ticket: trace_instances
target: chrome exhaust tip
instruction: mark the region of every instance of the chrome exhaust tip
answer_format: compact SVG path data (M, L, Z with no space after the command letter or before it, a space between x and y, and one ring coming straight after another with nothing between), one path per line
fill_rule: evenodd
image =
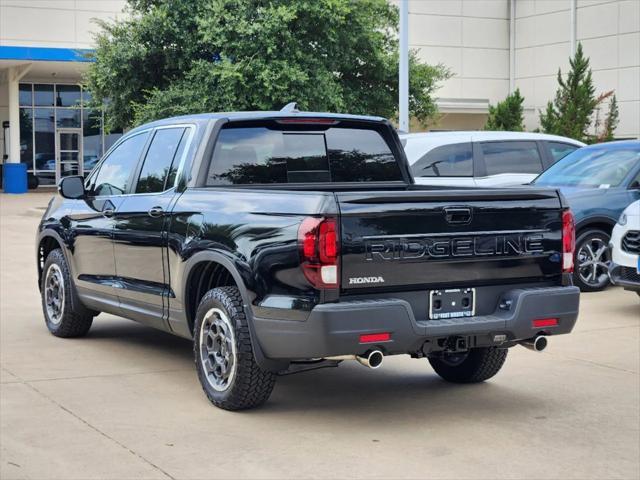
M548 341L546 337L541 335L536 336L536 337L518 342L522 346L533 351L540 352L547 348Z
M368 352L363 356L356 356L356 360L361 364L369 368L374 369L381 367L384 357L383 353L379 350L373 350Z

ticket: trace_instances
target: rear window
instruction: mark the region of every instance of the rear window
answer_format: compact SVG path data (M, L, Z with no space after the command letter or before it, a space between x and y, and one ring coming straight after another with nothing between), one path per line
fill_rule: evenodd
M235 127L222 129L218 137L206 181L206 186L289 183L350 182L383 181L402 181L402 176L399 167L388 145L376 130L331 127L324 131L282 130L259 126L261 127Z

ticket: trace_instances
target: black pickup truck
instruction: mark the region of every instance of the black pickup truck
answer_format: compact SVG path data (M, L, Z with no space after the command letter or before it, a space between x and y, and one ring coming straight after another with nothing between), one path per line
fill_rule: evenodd
M37 230L37 268L46 325L56 337L84 336L100 311L118 315L194 340L194 358L199 379L208 398L219 407L232 410L257 406L268 399L277 375L330 365L352 358L373 369L380 366L385 355L408 354L415 358L427 358L440 377L453 382L481 382L496 374L505 361L508 348L520 344L541 351L549 336L571 332L578 314L579 290L571 284L574 237L572 215L558 191L541 189L445 189L414 185L401 144L392 125L383 118L306 112L290 109L278 112L222 113L176 117L144 125L121 137L87 177L64 177Z

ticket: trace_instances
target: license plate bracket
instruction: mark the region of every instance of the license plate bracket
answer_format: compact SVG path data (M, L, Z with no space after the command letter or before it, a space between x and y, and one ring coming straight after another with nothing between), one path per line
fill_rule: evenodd
M466 317L470 317L475 315L475 303L476 297L475 292L475 288L461 288L455 289L430 290L429 295L429 319L433 320Z

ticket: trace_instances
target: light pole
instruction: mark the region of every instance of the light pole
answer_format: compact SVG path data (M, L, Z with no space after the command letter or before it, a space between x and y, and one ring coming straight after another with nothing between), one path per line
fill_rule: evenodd
M409 77L409 71L408 20L408 0L401 0L400 4L399 53L399 130L409 133L409 87L408 83Z

